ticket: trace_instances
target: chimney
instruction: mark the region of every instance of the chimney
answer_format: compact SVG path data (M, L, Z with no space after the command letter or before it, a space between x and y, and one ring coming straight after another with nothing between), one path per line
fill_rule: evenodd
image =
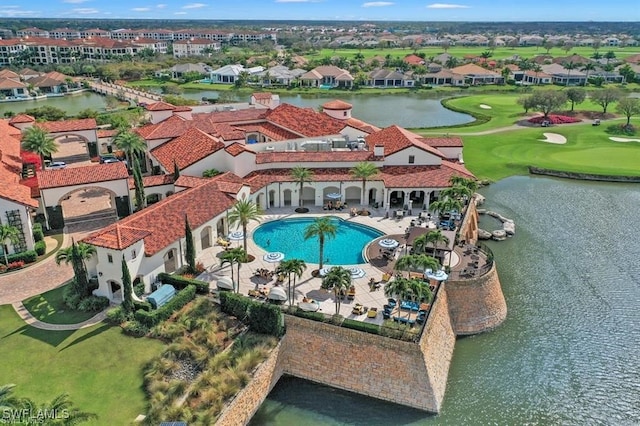
M377 157L384 157L384 146L382 145L375 145L374 148L374 156Z

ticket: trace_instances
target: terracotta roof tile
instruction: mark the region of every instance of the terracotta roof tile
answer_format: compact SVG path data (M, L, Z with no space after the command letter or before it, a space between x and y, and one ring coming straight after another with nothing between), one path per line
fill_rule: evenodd
M150 104L145 107L148 111L172 111L176 109L177 108L173 105L165 102L160 101L155 103Z
M211 179L189 176L181 175L175 183L175 187L191 188L202 185Z
M267 122L262 123L243 125L240 128L246 132L258 132L274 140L279 141L283 140L296 139L301 137L301 135L282 128L274 124Z
M336 99L325 103L322 106L323 109L334 110L343 110L352 109L353 107L352 105L348 103L341 100Z
M143 176L143 186L146 188L164 185L173 184L174 180L173 178L173 174L164 174L166 175L161 175ZM135 189L135 185L133 176L128 178L129 188L131 190Z
M129 175L126 167L123 162L115 162L117 163L101 164L78 167L73 167L57 170L47 170L37 172L39 189L43 189L85 184L124 179L128 179Z
M353 162L368 161L373 159L373 152L369 151L326 151L322 152L262 152L256 154L256 164L261 164L283 162L335 162Z
M118 130L112 129L99 129L97 132L97 134L98 138L102 138L113 137L118 134Z
M346 126L343 121L332 118L325 114L319 113L310 108L302 108L287 104L282 104L274 109L269 111L266 115L267 120L283 127L293 132L309 137L314 137L338 134Z
M441 152L421 141L422 137L396 125L393 125L378 132L369 135L365 138L369 146L384 146L384 150L385 156L395 153L412 146L416 147L439 157L445 157Z
M174 112L181 112L192 111L192 109L191 107L186 105L181 105L183 106L178 106L174 107Z
M28 187L19 183L20 175L22 168L22 161L20 155L20 130L10 125L8 120L0 120L0 198L5 199L20 204L36 208L39 203L31 197L31 189Z
M272 97L272 93L270 92L257 92L252 94L252 96L257 100L270 100Z
M467 64L451 69L451 72L462 75L489 75L497 77L501 77L501 74L494 71L488 70L480 66L473 64Z
M388 188L444 188L450 186L450 180L452 176L474 177L472 174L462 167L458 167L453 163L443 161L442 166L386 166L381 169L381 175L385 185Z
M231 155L235 157L240 154L244 152L247 152L255 154L255 152L250 149L245 145L241 143L235 142L225 148L225 152L226 151Z
M351 127L369 134L382 130L378 127L352 117L346 120L347 125Z
M193 128L187 130L184 134L161 145L151 150L151 153L169 174L174 172L174 161L181 170L187 167L225 147L223 143L199 129Z
M36 125L50 133L66 132L96 129L97 125L95 118L87 118L85 119L75 119L60 121L50 121L37 123Z
M27 123L36 122L35 118L29 115L25 114L18 114L10 119L9 122L10 124Z
M461 138L457 136L452 136L448 137L444 137L440 138L432 137L428 137L420 138L420 140L429 145L435 148L444 147L463 147L463 142Z
M193 229L202 225L231 207L236 200L220 190L219 183L214 180L206 182L202 185L179 192L120 221L88 236L83 241L98 246L116 250L123 250L137 241L144 240L145 256L151 256L159 252L180 238L184 236L184 222L186 214Z

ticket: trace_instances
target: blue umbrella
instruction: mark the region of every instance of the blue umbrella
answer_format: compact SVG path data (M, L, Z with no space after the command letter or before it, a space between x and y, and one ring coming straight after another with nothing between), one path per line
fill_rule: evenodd
M267 262L271 263L275 263L279 262L283 260L285 256L285 254L280 252L269 252L263 256L263 259Z
M339 193L330 193L326 195L326 198L332 199L336 200L341 198L341 194Z
M244 233L241 231L234 231L230 233L229 232L228 239L232 241L240 241L244 239Z

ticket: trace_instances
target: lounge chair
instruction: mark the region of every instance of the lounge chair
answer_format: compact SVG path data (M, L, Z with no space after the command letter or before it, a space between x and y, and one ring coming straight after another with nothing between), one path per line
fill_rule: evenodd
M351 286L348 291L347 293L347 297L349 300L353 300L354 299L356 294L356 290L355 286Z
M382 277L382 280L380 281L387 282L391 279L391 275L388 273L384 273Z
M378 309L375 307L373 307L368 310L367 315L368 318L376 318L378 313Z
M358 303L356 303L352 310L352 314L359 315L361 315L365 313L367 308L366 308L362 305Z

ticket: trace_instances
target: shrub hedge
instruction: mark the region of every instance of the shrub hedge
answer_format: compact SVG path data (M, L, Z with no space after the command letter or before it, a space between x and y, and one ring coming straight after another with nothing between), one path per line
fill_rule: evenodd
M342 327L352 329L369 333L374 334L380 334L380 327L376 324L368 323L354 320L350 319L344 319L342 323Z
M277 306L252 300L240 294L225 291L219 294L222 311L237 318L247 324L251 330L258 333L269 334L275 336L280 336L283 331L281 309Z
M77 309L84 312L94 312L101 311L109 306L110 302L109 299L103 296L90 296L81 300L78 304Z
M326 322L326 320L325 315L319 312L312 312L304 311L298 308L298 309L289 311L294 315L303 318L308 319L319 322Z
M38 256L41 256L45 254L46 250L46 244L44 241L40 240L35 243L34 248Z
M239 294L231 292L225 291L221 291L219 294L221 305L222 311L230 315L234 316L240 320L244 321L248 315L249 305L251 301L250 299Z
M185 288L176 293L176 294L169 302L158 309L153 311L137 310L134 315L135 319L143 326L149 328L169 318L172 314L174 312L180 309L195 298L196 288L194 285L190 285Z
M43 228L42 229L42 224L36 222L33 226L33 233L34 241L37 242L43 241L44 237Z
M30 250L19 253L11 254L7 256L8 263L20 261L24 261L26 264L35 262L37 258L37 254L35 250ZM4 256L0 256L0 262L6 265L5 261Z
M198 294L209 294L209 283L203 281L190 278L186 278L178 275L172 275L165 273L158 274L158 278L162 283L169 284L173 285L176 290L181 290L185 288L190 285L194 285Z

